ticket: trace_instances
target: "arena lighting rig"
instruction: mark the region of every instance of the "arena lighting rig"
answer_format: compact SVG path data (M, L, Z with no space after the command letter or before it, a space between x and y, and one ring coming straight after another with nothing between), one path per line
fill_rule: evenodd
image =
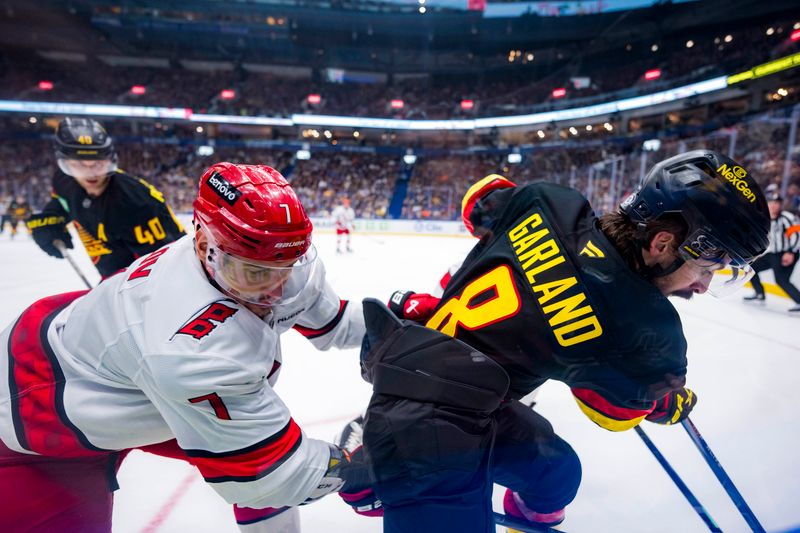
M587 106L523 115L469 119L439 120L414 120L327 115L294 114L289 118L258 116L244 116L194 113L190 108L182 108L24 101L14 100L0 100L0 112L15 112L33 114L72 115L85 115L111 117L164 119L192 122L292 127L298 126L337 127L362 129L367 128L390 130L435 131L439 130L464 131L521 126L538 126L617 113L681 100L724 89L739 82L769 75L800 65L800 53L796 53L730 76L722 76L650 94Z

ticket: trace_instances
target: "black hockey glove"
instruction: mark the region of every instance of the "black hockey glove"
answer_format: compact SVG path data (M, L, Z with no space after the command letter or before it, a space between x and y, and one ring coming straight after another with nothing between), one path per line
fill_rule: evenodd
M669 393L662 399L657 401L655 409L645 418L649 421L660 424L669 425L676 424L686 419L697 402L697 395L687 388L683 388L679 390L674 390Z
M34 214L27 220L27 226L31 232L35 242L41 249L49 255L58 258L63 258L61 253L54 244L55 241L62 241L67 248L72 249L73 247L71 236L66 228L66 221L64 216L40 214Z
M364 456L363 443L363 428L364 420L363 416L359 416L347 425L342 432L335 440L340 449L348 453L353 461L363 464L366 468L347 481L339 493L343 500L358 514L372 517L383 516L382 504L375 494L372 488L372 482Z
M372 483L367 462L364 457L362 442L363 428L363 417L359 416L349 424L336 439L336 444L329 444L330 454L328 469L317 487L303 504L307 504L333 492L339 492L348 504L354 507L357 513L369 515L360 511L361 506L373 506L372 508L380 508L380 502L375 498L371 488ZM373 502L360 502L368 492L372 497ZM359 506L349 501L348 496L356 497L359 501Z

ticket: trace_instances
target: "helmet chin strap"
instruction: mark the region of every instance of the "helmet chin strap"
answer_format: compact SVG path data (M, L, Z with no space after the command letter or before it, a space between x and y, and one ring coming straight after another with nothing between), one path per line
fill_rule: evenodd
M659 263L651 266L647 265L641 252L648 247L646 227L644 223L639 223L636 230L635 241L637 245L637 250L635 257L641 273L644 278L649 281L653 281L654 279L664 277L678 270L683 265L685 261L679 257L674 260L671 264L666 267L662 267Z

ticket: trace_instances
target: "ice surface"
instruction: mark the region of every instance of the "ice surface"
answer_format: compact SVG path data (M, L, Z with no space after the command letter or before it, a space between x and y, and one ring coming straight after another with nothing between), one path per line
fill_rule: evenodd
M800 525L800 414L800 334L800 319L785 316L789 301L769 296L764 310L748 306L737 295L723 300L700 296L691 302L676 301L689 342L689 385L700 397L692 418L767 531L782 531ZM584 480L575 502L569 507L563 528L570 532L699 532L708 531L633 431L612 434L595 426L580 412L565 385L548 382L537 399L537 409L553 423L557 432L575 447L583 463ZM126 460L119 473L120 490L115 495L114 532L238 532L231 510L187 464L134 451ZM354 235L352 254L336 255L334 236L322 234L315 239L332 284L344 298L355 299L373 295L385 300L395 288L429 292L449 265L467 252L474 242L465 238ZM318 352L300 335L290 331L283 339L284 366L277 390L291 410L296 421L312 437L329 439L367 404L371 388L360 379L357 350ZM6 233L0 237L0 326L6 327L24 307L41 296L81 289L83 285L66 262L48 257L24 234L11 241ZM647 423L644 428L726 533L749 530L681 427L662 427ZM358 517L334 495L300 509L304 532L380 532L382 520ZM98 279L82 249L73 253L93 279ZM500 510L501 488L495 491L495 508Z

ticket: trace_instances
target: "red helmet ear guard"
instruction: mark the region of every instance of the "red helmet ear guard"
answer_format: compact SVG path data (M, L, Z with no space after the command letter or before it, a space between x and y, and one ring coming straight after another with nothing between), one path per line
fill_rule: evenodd
M296 194L284 177L271 167L260 165L239 165L228 163L218 163L207 169L200 179L197 198L194 203L194 220L211 234L222 251L237 256L257 261L280 261L302 256L311 245L312 224Z

